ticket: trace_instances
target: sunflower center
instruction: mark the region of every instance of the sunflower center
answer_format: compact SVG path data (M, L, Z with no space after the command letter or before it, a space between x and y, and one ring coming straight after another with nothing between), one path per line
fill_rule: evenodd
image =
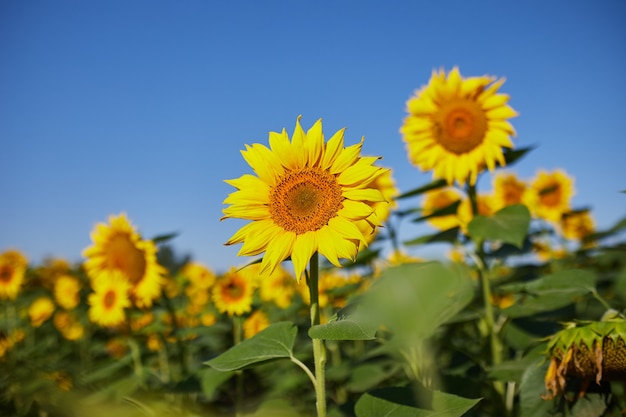
M1 266L0 269L0 282L5 283L9 283L11 280L12 275L12 271L10 267L5 266Z
M318 230L328 223L330 219L334 218L342 207L343 196L341 187L337 182L335 176L323 170L311 168L304 168L300 170L288 172L271 191L269 201L269 210L273 221L284 229L299 234Z
M242 285L237 282L232 281L223 287L223 295L225 299L234 300L238 300L242 298L244 294L244 290Z
M104 296L103 299L103 304L106 309L109 310L115 305L116 295L115 291L111 290L108 290Z
M460 99L452 101L443 105L435 120L435 135L438 141L444 148L453 153L460 154L466 153L472 150L482 143L487 129L487 119L485 114L479 103L471 100Z
M118 270L124 273L132 284L136 284L141 281L145 274L146 263L143 251L137 248L135 244L130 239L128 235L124 234L120 234L113 237L110 241L107 250L107 267Z
M554 184L550 186L545 188L539 193L540 197L539 197L542 205L550 207L558 206L561 201L561 189L558 184Z

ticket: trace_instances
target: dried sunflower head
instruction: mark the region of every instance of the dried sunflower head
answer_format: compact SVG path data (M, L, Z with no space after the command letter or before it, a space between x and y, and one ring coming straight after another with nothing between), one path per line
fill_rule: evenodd
M597 322L567 328L555 334L548 344L548 352L550 356L550 364L545 377L546 392L542 398L549 400L565 392L568 379L575 378L582 381L582 388L579 393L579 397L584 395L587 387L592 382L599 384L603 381L626 381L626 320L617 320Z

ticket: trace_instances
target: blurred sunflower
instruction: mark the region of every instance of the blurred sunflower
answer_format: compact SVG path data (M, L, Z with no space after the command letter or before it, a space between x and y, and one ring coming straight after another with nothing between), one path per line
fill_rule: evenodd
M279 265L274 272L267 277L260 280L259 291L261 300L265 302L272 302L282 309L289 307L295 292L295 288L296 280L283 268Z
M22 284L24 280L25 272L28 263L27 259L23 254L16 250L9 250L0 254L0 299L15 299L20 291Z
M437 211L448 207L462 199L461 193L456 189L452 187L447 187L429 191L424 194L422 205L422 214L426 216L430 215ZM458 217L455 213L427 218L427 223L439 230L447 230L460 225Z
M89 319L93 322L105 327L112 327L123 323L126 318L125 309L131 305L128 295L130 286L124 274L117 270L111 270L113 271L101 273L98 278L94 283L94 292L89 295L88 302L90 306L89 313Z
M401 129L411 162L422 170L433 170L434 178L445 178L450 185L456 180L461 185L466 183L475 184L478 174L485 166L492 172L495 168L496 162L503 166L506 165L501 147L512 148L513 144L510 137L515 135L515 130L507 120L518 115L508 104L509 96L496 93L505 80L489 76L462 78L457 67L454 67L447 76L443 70L433 72L429 83L416 92L414 96L407 101L407 116Z
M1 329L0 332L0 360L4 357L7 351L11 350L16 344L22 341L25 337L25 333L22 329L18 329L6 335Z
M193 287L200 289L206 289L210 287L215 283L216 279L215 273L205 266L200 263L196 262L189 262L182 268L181 274L187 278Z
M508 206L518 204L528 204L528 190L529 188L525 181L521 180L513 172L496 172L493 178L493 198L494 208L496 211Z
M582 240L593 233L595 229L595 224L592 216L589 210L583 210L581 211L577 211L565 213L562 215L561 222L561 227L563 235L565 238L573 240Z
M570 201L574 194L574 180L562 170L556 170L552 172L548 172L544 170L539 170L536 176L531 183L531 191L532 191L530 208L531 212L537 217L551 222L558 225L563 214L570 211Z
M469 223L475 216L472 207L471 202L469 198L464 198L458 208L458 216L463 233L467 233L467 227ZM477 196L477 203L478 215L489 216L495 213L495 208L493 196L492 194L481 194L480 192Z
M252 337L269 326L270 322L268 317L266 313L261 310L255 310L251 315L244 320L243 325L244 338L248 339Z
M28 314L33 327L37 327L41 326L44 322L50 318L55 309L55 306L53 302L49 297L45 296L41 296L36 299L30 306L28 310Z
M371 225L380 225L388 219L392 210L398 206L395 198L399 193L392 175L393 170L389 169L375 179L367 186L380 191L386 201L382 202L374 202L369 204L374 210L368 219L368 222L358 222L356 223L363 234L367 243L371 243L380 229ZM362 241L358 249L361 250L366 247Z
M88 274L93 281L97 280L99 275L105 271L118 271L123 273L131 285L130 290L130 297L138 307L150 307L154 299L160 296L161 288L161 275L165 272L164 268L157 263L156 254L156 247L152 241L142 239L124 213L117 216L109 216L109 224L98 223L90 235L94 245L83 250L83 254L87 259L84 264Z
M65 339L73 341L82 338L84 334L84 327L76 316L70 312L64 310L60 310L55 313L53 318L53 322L58 331L62 334Z
M221 313L225 313L231 316L236 315L240 316L250 311L252 304L255 287L255 282L234 268L232 268L218 280L212 289L212 299L217 310Z
M321 118L305 134L298 118L291 142L284 128L281 133L269 132L269 148L260 144L247 145L242 155L258 176L248 174L225 182L236 188L223 202L231 206L224 208L224 217L251 220L231 237L226 244L243 243L238 255L251 256L265 252L262 262L261 274L270 273L290 255L298 281L313 254L318 252L340 268L339 258L356 259L360 242L367 243L363 234L355 222L370 222L373 229L377 225L370 217L374 211L370 204L376 202L386 202L385 198L379 190L367 186L386 170L373 165L378 157L360 157L363 142L344 148L344 129L338 131L325 144Z
M80 293L81 285L79 281L76 277L69 275L60 275L55 279L54 288L54 296L58 305L65 309L70 310L75 308L80 303Z

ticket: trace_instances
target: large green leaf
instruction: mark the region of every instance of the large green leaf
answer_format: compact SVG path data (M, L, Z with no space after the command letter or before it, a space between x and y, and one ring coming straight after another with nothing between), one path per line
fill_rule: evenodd
M520 417L527 417L548 416L553 414L555 406L553 401L543 400L542 395L546 393L544 378L548 367L548 362L544 360L538 360L527 367L521 379L520 388Z
M392 387L378 389L364 394L355 405L355 412L357 417L436 417L461 417L481 400L479 399L468 399L454 395L422 388L415 390L408 387Z
M355 315L330 322L325 324L312 326L308 332L309 336L314 339L337 340L371 340L375 338L375 334L378 327L377 323L367 319L364 315L356 314Z
M557 309L568 305L576 301L581 297L592 292L595 286L595 276L591 271L585 270L572 269L557 272L529 282L504 285L499 289L507 293L518 294L519 298L514 305L502 310L508 317L523 317Z
M531 217L528 208L524 205L519 204L505 207L494 214L490 216L485 216L479 215L473 218L468 225L468 232L470 236L474 241L489 240L500 241L512 244L521 249L527 233Z
M423 339L428 337L439 327L468 305L474 294L474 288L468 268L457 264L447 266L440 262L424 262L426 263L405 264L384 270L381 275L362 297L361 302L362 309L378 320L398 336Z
M283 358L289 358L293 356L293 347L297 333L297 328L292 322L278 322L271 325L251 338L244 341L234 346L214 359L205 362L205 364L217 370L224 372L242 369L255 364L271 360Z

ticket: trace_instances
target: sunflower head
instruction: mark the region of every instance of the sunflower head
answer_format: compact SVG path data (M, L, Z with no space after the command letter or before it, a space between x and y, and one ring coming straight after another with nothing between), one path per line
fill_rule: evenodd
M244 273L245 269L241 270L237 270L232 268L218 280L212 289L212 299L215 306L220 313L225 313L231 316L235 315L240 316L250 311L252 306L254 292L256 287L255 280L248 276Z
M568 239L580 241L594 232L595 228L594 220L589 210L584 210L580 211L575 211L562 214L560 225L564 237Z
M28 314L33 327L37 327L41 326L44 322L50 318L55 309L55 306L53 302L49 297L45 296L41 296L34 301L30 306L28 310Z
M621 381L626 380L626 320L614 320L613 321L595 322L581 326L567 328L554 335L548 345L548 353L550 357L550 364L545 377L546 392L542 398L551 399L560 394L564 394L568 383L572 378L581 380L587 384L593 382L599 385L601 381ZM579 396L585 395L582 391Z
M261 274L270 273L284 260L290 256L298 281L314 252L318 252L340 268L339 258L355 259L361 242L367 244L365 236L356 223L365 222L374 227L370 217L374 211L371 204L387 202L381 191L370 186L377 177L385 173L385 169L373 165L380 158L359 156L363 142L344 148L344 130L337 131L326 143L322 129L322 124L320 119L305 133L298 117L291 141L284 128L281 133L269 132L269 148L260 144L247 145L242 154L256 175L247 174L226 182L236 188L224 201L223 218L239 218L251 221L234 234L228 241L227 245L243 243L238 255L252 256L264 253L261 269Z
M462 196L456 188L450 187L445 187L429 191L424 194L422 206L422 211L424 216L430 215L437 211L441 210L458 202L462 199ZM440 230L447 230L460 225L458 217L455 213L427 218L427 222L433 227Z
M96 225L91 234L93 245L84 250L82 255L86 257L85 268L92 281L97 279L98 275L103 272L117 271L123 274L130 284L130 297L138 307L150 307L152 303L161 293L161 275L165 272L163 267L159 265L156 259L156 247L152 241L142 239L124 213L117 216L110 216L108 224L101 223Z
M557 170L550 172L543 170L539 170L531 183L530 210L537 217L551 222L558 225L563 214L570 211L570 202L575 192L574 187L574 180L564 170Z
M81 284L77 277L65 274L57 277L54 283L54 296L58 305L65 309L70 310L75 308L80 303L80 296Z
M525 181L518 178L517 175L511 172L498 172L494 175L493 182L493 198L494 208L496 211L508 206L516 204L527 204L528 200L528 190L529 188Z
M53 324L62 335L66 339L71 341L81 339L84 334L84 328L78 317L72 312L61 310L55 313L53 319Z
M416 92L407 102L407 116L400 130L406 144L410 161L422 170L433 170L434 178L445 178L451 185L455 180L461 185L468 182L475 184L479 172L486 166L492 172L498 163L504 167L505 161L502 148L513 148L511 137L516 134L508 119L518 115L507 103L509 99L508 95L497 93L504 80L489 76L462 78L456 66L446 75L443 70L433 72L429 83Z
M196 262L189 262L182 268L181 274L186 277L189 281L192 287L200 289L206 289L211 287L215 283L216 279L216 274L204 265L200 263Z
M101 273L93 284L94 292L89 295L88 302L90 306L89 313L89 319L93 322L105 327L111 327L119 325L125 322L126 318L125 309L130 306L129 294L130 284L124 274L117 270L114 270Z
M474 215L470 198L464 198L459 206L457 211L461 229L465 233L467 233L467 228L470 222L474 217ZM477 195L477 201L478 215L489 216L495 213L494 199L492 194L481 193Z
M296 280L283 268L279 265L273 272L259 281L259 295L261 300L265 302L272 302L282 309L288 308L291 303L293 297L296 290Z
M0 300L5 299L15 299L20 291L24 278L26 269L28 262L26 257L20 252L16 250L8 250L0 254Z
M244 338L248 339L252 337L269 326L270 322L269 318L265 312L261 310L255 310L251 315L244 320L243 326Z

